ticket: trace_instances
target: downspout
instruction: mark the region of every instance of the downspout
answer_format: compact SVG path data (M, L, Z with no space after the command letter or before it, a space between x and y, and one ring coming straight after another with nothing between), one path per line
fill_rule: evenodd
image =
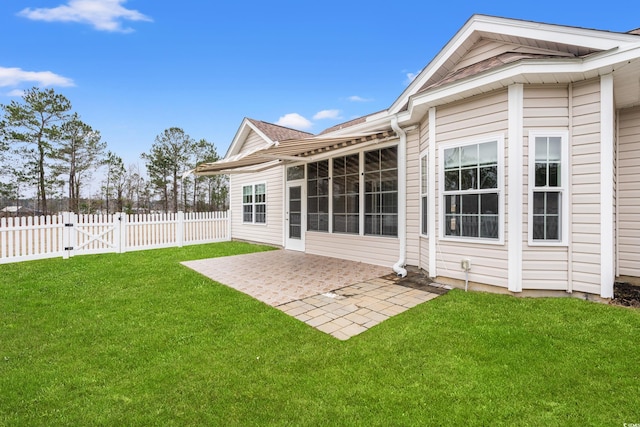
M408 271L404 268L406 264L407 239L406 232L407 228L406 223L406 192L406 179L407 162L406 147L406 132L399 127L397 118L395 115L391 120L391 126L395 133L399 136L398 153L398 218L399 252L399 260L393 266L393 270L399 277L405 277Z

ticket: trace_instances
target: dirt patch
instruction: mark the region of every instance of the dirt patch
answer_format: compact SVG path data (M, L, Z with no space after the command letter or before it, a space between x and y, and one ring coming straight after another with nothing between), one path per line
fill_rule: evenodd
M407 274L404 278L400 277L395 274L391 274L383 278L394 281L398 285L433 293L440 295L446 294L450 289L434 282L425 274L421 271L408 270Z
M630 283L622 282L618 282L614 284L614 297L611 301L612 304L636 308L640 308L640 286L634 285Z

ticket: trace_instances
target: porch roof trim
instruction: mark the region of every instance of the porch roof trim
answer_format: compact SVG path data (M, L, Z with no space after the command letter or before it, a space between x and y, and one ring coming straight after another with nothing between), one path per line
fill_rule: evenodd
M278 165L284 162L292 163L297 162L308 162L317 160L317 157L339 150L345 150L369 142L378 142L396 135L391 129L385 129L354 135L349 135L338 137L314 137L299 139L290 139L276 142L268 146L241 153L215 162L201 164L193 171L197 175L212 175L254 172Z

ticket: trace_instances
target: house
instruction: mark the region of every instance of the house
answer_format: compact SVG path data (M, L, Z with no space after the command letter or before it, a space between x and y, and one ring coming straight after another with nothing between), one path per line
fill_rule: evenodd
M0 217L29 216L36 214L32 209L24 206L14 205L10 205L0 209Z
M229 174L233 238L273 244L294 250L388 266L404 276L406 266L417 266L439 281L462 287L467 279L470 287L521 295L572 294L576 296L612 298L616 276L640 276L640 155L640 30L620 33L476 15L467 22L386 110L353 120L313 135L245 118L224 160L198 167L197 174Z

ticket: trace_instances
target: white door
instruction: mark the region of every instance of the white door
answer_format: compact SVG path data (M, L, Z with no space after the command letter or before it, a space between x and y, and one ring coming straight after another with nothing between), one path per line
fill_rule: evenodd
M285 218L285 231L286 237L285 248L290 250L305 251L304 239L305 223L303 188L303 182L298 181L296 182L287 182L286 195Z

